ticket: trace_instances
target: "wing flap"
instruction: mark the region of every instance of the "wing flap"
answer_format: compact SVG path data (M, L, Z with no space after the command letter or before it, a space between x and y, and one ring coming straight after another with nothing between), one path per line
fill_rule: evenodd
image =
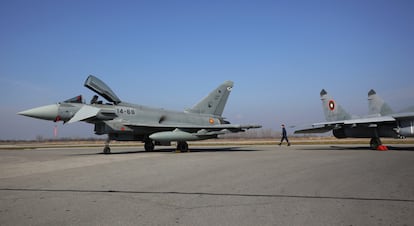
M343 124L349 125L356 124L369 124L374 123L391 122L396 121L395 118L394 118L390 116L382 116L380 117L371 117L355 119L347 120L343 121Z
M326 124L313 124L313 125L301 128L302 129L295 130L294 134L303 133L324 133L329 131L336 127L335 126Z

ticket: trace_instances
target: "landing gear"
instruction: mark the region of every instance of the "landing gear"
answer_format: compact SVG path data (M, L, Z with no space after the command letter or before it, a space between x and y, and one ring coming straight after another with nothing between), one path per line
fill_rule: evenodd
M110 154L111 152L110 151L110 147L109 146L105 146L103 150L103 153L106 154Z
M154 151L154 149L155 145L154 145L153 141L149 140L147 142L146 140L144 145L145 151L150 152Z
M103 150L103 153L106 154L110 154L111 152L111 150L109 146L110 141L109 136L108 137L105 142L105 146Z
M182 152L188 152L188 146L187 142L183 141L179 141L181 142L177 142L177 145L176 150Z
M382 143L379 137L373 137L375 138L371 138L370 145L371 149L376 150L377 150L378 146L382 145Z

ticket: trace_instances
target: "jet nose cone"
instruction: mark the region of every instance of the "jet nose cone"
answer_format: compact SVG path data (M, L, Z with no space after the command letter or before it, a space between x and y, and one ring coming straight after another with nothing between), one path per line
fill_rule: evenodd
M51 105L43 106L19 112L17 114L30 117L47 120L55 120L58 115L58 108L59 108L58 104L55 104Z

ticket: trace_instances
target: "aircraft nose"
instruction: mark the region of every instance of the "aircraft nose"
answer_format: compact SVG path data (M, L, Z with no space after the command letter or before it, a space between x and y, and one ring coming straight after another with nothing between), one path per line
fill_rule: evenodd
M58 104L54 104L52 105L48 105L30 109L23 111L17 113L17 114L30 117L47 120L54 120L57 118L58 114L59 105Z

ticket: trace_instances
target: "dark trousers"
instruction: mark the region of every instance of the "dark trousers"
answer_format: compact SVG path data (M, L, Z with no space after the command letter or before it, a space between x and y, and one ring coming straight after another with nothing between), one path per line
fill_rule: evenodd
M289 141L287 137L288 136L283 136L281 139L280 143L284 142L282 141L285 140L289 143Z

